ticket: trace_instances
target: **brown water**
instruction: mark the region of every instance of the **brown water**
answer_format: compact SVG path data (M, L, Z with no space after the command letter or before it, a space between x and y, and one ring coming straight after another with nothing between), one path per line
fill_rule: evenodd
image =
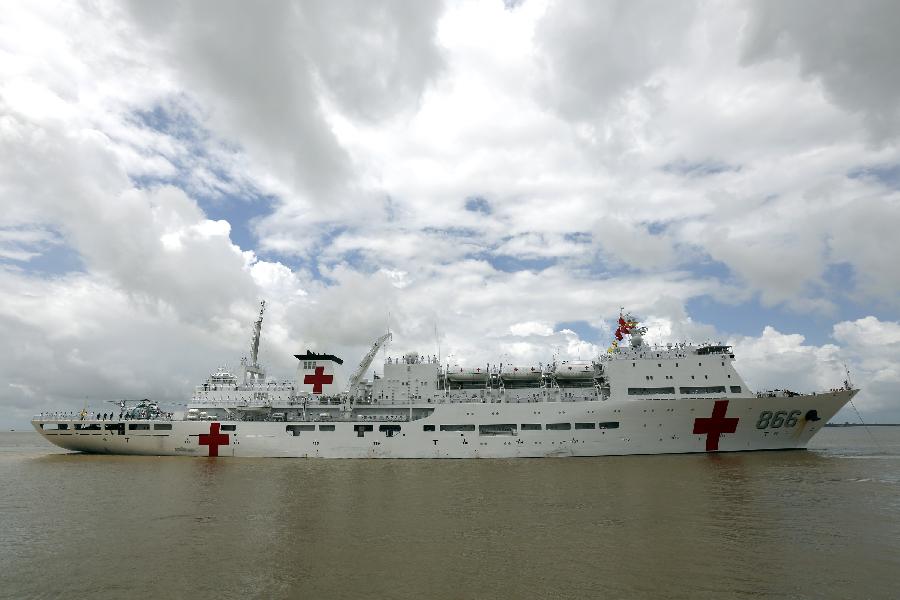
M812 450L713 455L447 461L163 458L96 456L60 453L33 433L0 433L0 597L122 598L127 597L223 598L809 598L900 598L900 427L872 428L876 442L861 428L825 429L815 440Z

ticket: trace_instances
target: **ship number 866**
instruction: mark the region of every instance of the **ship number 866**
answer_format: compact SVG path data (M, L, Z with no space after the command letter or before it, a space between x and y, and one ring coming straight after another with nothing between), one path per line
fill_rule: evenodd
M773 413L772 411L762 411L756 424L756 429L779 428L784 427L786 428L796 426L801 412L800 410L793 410L791 411L777 411Z

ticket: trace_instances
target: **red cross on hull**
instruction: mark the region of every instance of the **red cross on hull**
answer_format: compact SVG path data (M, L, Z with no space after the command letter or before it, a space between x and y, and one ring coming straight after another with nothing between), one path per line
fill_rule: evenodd
M207 445L209 448L209 457L218 457L218 449L220 445L229 445L230 443L229 435L220 433L220 423L215 422L210 424L210 430L209 434L199 434L198 445Z
M323 384L332 384L334 376L330 374L324 374L324 367L319 366L315 368L315 373L305 375L304 380L304 384L313 384L313 394L321 394L323 391Z
M713 411L711 418L696 418L693 430L693 434L706 434L706 452L718 451L719 447L719 441L721 433L735 433L738 424L739 418L725 418L729 400L715 400Z

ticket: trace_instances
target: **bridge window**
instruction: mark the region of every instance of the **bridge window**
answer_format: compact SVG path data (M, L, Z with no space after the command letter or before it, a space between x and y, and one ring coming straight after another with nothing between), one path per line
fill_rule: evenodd
M743 391L742 390L741 386L730 386L730 389L731 393L740 393Z
M674 394L675 392L674 387L645 387L641 388L628 388L628 395L645 395L668 394Z
M331 432L335 431L335 425L331 424L332 425L319 425L319 431L322 432Z
M576 422L575 425L575 429L578 430L595 429L595 424L592 422L582 423Z
M172 430L172 424L168 423L160 423L158 424L154 424L154 430Z
M423 425L423 431L428 432L434 432L435 430L435 425Z
M225 425L221 425L220 430L223 431L236 431L236 425L232 424L228 425L229 424L223 424ZM171 429L171 426L167 428Z
M545 426L547 430L571 430L571 423L549 423Z
M468 432L475 431L475 424L467 425L463 425L440 425L440 431L455 432L460 432L464 431Z
M678 391L682 394L708 394L725 393L725 386L701 386L699 387L680 387Z
M129 424L129 430L149 430L151 425L147 424L137 424L131 423L133 424Z
M522 424L521 426L521 430L524 431L539 431L542 429L541 424Z
M602 422L598 423L598 428L601 429L614 429L619 428L619 422Z

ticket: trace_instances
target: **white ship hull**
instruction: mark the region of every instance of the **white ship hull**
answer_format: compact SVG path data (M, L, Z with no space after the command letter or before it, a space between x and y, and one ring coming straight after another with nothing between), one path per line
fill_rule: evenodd
M564 402L419 404L411 406L434 410L429 417L404 422L353 421L287 422L257 421L64 420L36 418L32 425L49 441L70 451L114 454L249 457L364 458L486 458L551 457L746 451L802 448L858 390L838 390L825 393L787 396L714 399L568 401ZM471 430L446 430L462 426Z

